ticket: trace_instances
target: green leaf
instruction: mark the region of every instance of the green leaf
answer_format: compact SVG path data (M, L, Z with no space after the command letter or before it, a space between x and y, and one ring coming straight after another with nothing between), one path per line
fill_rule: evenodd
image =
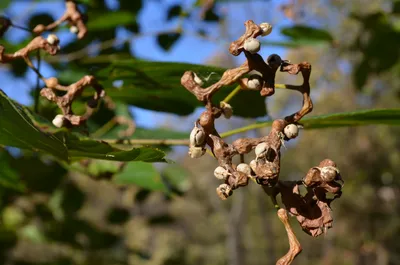
M338 127L347 127L367 125L383 125L400 126L400 109L373 109L371 110L364 110L349 112L339 113L309 117L304 118L300 122L304 127L306 129L318 129ZM266 127L271 126L272 121L267 122L263 122L257 123L251 125L226 132L221 134L222 137L226 137L235 134Z
M23 149L29 149L29 150L45 152L53 155L64 160L68 160L68 155L66 147L61 140L53 135L44 132L34 125L31 114L24 108L10 100L4 92L0 89L0 145L17 147Z
M162 33L157 36L157 42L161 48L165 50L165 51L169 51L176 41L178 41L181 36L181 34L179 33Z
M333 38L329 32L325 30L311 27L304 25L294 25L296 26L285 28L284 27L281 31L282 34L287 36L293 39L294 40L306 40L310 42L312 41L317 42L332 42Z
M70 135L67 137L66 144L68 148L68 152L70 157L75 159L78 158L89 158L109 160L116 161L133 161L156 162L166 162L164 152L155 148L147 147L133 148L129 150L123 150L115 148L103 141L99 141L93 140L89 138L79 138L74 135Z
M118 26L122 26L132 24L135 22L136 17L134 13L126 11L118 11L114 12L98 13L90 14L90 18L87 24L88 30L90 31L94 31L114 28Z
M172 164L174 165L168 165L162 172L163 177L172 191L176 191L180 193L185 192L191 187L191 184L189 176L190 176L189 172L184 168L181 166L177 164Z
M0 185L7 188L11 188L20 191L24 191L25 187L20 181L20 179L17 170L10 165L11 160L13 160L13 156L9 155L7 151L0 148Z
M34 151L39 151L51 154L60 159L66 161L70 159L89 158L117 161L135 161L158 162L166 162L164 152L158 149L149 147L134 148L129 150L123 150L113 147L107 143L102 141L98 141L84 137L80 137L67 131L66 129L57 129L48 121L36 114L30 113L27 108L9 99L4 92L0 90L0 145L11 146Z
M128 60L119 60L114 62L108 67L100 71L96 74L105 88L108 94L113 100L122 102L139 107L152 110L173 113L180 115L187 115L193 112L195 108L205 106L200 102L195 97L180 84L180 80L184 72L190 70L195 72L202 78L210 77L208 82L204 85L207 86L218 81L226 69L210 66L168 62L153 62L130 59ZM240 91L239 95L233 98L230 103L234 110L234 115L242 117L260 117L266 115L265 98L261 97L257 91ZM216 105L227 96L235 87L235 85L224 87L215 94L214 98ZM113 82L117 80L123 81L123 85L118 88L113 88Z
M129 162L126 166L121 173L115 174L113 180L116 184L127 185L135 185L149 190L156 191L162 191L166 192L167 190L158 171L154 168L155 167L151 164L140 162Z
M376 109L372 110L366 110L333 114L317 116L312 117L304 118L301 122L306 129L314 129L334 127L345 127L367 125L393 125L397 126L400 125L400 109Z

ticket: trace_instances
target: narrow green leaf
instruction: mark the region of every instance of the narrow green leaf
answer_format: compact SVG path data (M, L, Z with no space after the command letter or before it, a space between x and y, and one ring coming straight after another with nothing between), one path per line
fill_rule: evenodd
M44 132L36 126L34 124L32 120L32 116L26 109L10 100L4 92L0 89L0 145L17 147L23 149L29 149L29 150L45 152L53 155L64 160L68 160L66 147L60 139L53 135Z
M125 11L116 11L114 12L98 13L90 14L90 18L88 21L87 26L89 31L94 31L114 28L118 26L122 26L127 25L134 23L135 19L135 14L131 12Z
M126 166L121 173L115 174L113 180L116 184L127 185L135 185L149 190L156 191L162 191L166 192L167 190L158 171L154 168L155 167L151 164L140 162L129 162Z
M332 42L333 38L331 34L327 31L323 29L320 29L311 27L304 25L296 25L292 27L283 28L281 31L282 34L287 36L293 39L294 40L304 40L318 42Z

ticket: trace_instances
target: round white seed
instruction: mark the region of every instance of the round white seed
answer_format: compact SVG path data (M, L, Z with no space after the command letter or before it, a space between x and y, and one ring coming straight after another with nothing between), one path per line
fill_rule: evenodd
M270 34L271 33L273 28L271 24L264 22L265 23L261 23L259 26L261 27L262 31L262 36L266 36Z
M260 49L261 45L260 41L254 38L249 38L245 40L244 45L244 49L249 52L253 54L258 52Z
M76 34L80 31L79 30L78 27L74 26L71 26L69 30L70 30L71 33Z
M227 170L221 166L218 166L214 171L214 175L217 179L222 180L226 180L228 176L232 175L227 171L229 170Z
M54 119L52 121L53 125L57 127L57 128L61 128L63 126L64 122L64 116L60 114L56 115Z
M256 159L259 159L257 158L262 157L266 155L267 147L267 143L265 142L261 142L263 143L258 144L255 149Z
M49 34L47 38L47 42L51 45L56 45L60 42L59 41L58 37L54 34Z
M203 129L199 128L195 125L191 132L190 137L190 144L193 146L203 146L205 139L205 133Z
M294 124L291 124L287 125L284 129L284 133L287 138L290 139L296 138L298 136L299 130L298 126Z
M237 166L236 170L240 172L244 173L249 176L251 175L252 171L249 165L245 163L242 163L238 165Z
M206 151L207 150L201 147L199 147L191 146L188 153L191 158L198 158L204 155Z
M262 86L263 81L261 77L262 76L257 75L253 75L251 76L250 76L247 83L247 87L252 90L260 90Z

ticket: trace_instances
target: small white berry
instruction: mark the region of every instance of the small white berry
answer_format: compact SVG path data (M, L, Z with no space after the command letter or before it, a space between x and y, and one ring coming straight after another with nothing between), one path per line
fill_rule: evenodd
M252 90L260 90L262 86L263 81L261 77L258 75L254 75L250 76L247 82L247 87Z
M205 138L205 133L203 129L202 128L198 128L195 123L195 125L191 132L190 137L190 144L197 147L199 146L203 146L206 136Z
M214 175L217 179L222 180L226 180L228 176L232 175L227 171L229 170L227 170L221 166L218 166L214 171Z
M199 77L198 77L196 73L194 73L194 80L196 83L197 84L200 86L202 86L204 84L203 80Z
M287 138L290 139L296 138L298 136L299 130L298 126L294 124L291 124L287 125L284 129L284 133Z
M56 115L54 119L52 121L53 125L57 127L57 128L61 128L63 126L64 122L64 116L60 114Z
M258 144L255 149L256 159L261 158L259 157L264 157L266 155L267 149L268 146L266 142L261 142L263 143Z
M49 34L47 38L47 42L51 45L56 45L60 42L59 41L58 37L54 34Z
M251 176L252 171L249 165L245 163L242 163L238 165L237 166L236 170L245 174L249 176Z
M249 52L253 54L258 52L260 49L261 45L260 41L254 38L249 38L245 40L244 45L244 49Z
M191 146L188 153L191 158L198 158L204 155L206 151L206 149L202 147L199 147Z
M71 33L76 34L80 31L79 30L78 27L74 26L71 26L69 30L70 30Z
M226 184L221 184L216 190L217 194L222 200L226 200L231 194L232 190L230 186Z
M220 107L222 108L223 114L226 119L230 119L231 118L233 114L233 110L231 105L222 101L220 103Z
M262 23L258 26L260 26L262 30L262 36L266 36L270 34L271 33L273 28L271 24L264 22L266 23Z

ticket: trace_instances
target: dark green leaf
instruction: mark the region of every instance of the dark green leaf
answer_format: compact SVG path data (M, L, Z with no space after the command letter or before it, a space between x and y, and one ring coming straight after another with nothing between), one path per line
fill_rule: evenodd
M189 189L191 184L189 178L189 172L181 166L180 166L176 164L172 165L168 165L162 172L163 177L171 190L174 191L181 192L179 193L185 192Z
M169 7L167 16L167 20L170 20L180 15L182 11L182 9L181 5L174 5L170 7Z
M107 29L114 28L118 26L122 26L132 24L135 20L135 14L131 12L125 11L114 11L116 12L99 13L90 15L90 19L87 24L88 30L90 31L94 31Z
M20 191L24 190L25 186L21 183L17 170L10 165L11 161L15 159L10 155L9 155L7 151L1 148L0 149L0 185L7 188L11 188Z
M34 125L31 114L24 108L10 100L3 91L0 90L0 145L10 146L37 151L49 153L66 161L68 157L68 155L66 147L61 140L53 135L44 132Z
M216 14L213 8L209 9L208 9L204 15L204 19L205 21L214 22L218 22L220 19L219 15Z
M170 49L181 36L181 34L179 33L162 33L157 36L157 41L160 47L166 51L169 51Z
M122 172L115 175L113 179L115 183L125 185L135 185L149 190L158 191L167 191L165 186L158 171L154 167L152 164L140 162L129 162L126 166Z
M40 14L36 14L31 17L28 24L30 29L32 29L39 24L47 25L55 21L51 14L47 13L38 13Z
M333 38L329 32L325 30L311 27L303 25L296 25L292 27L284 28L281 30L282 34L287 36L293 39L294 40L302 40L315 41L332 42Z
M216 67L180 63L158 62L152 62L131 59L127 60L120 60L113 63L108 67L98 72L96 75L102 82L109 96L115 100L139 107L152 110L174 113L180 115L187 115L193 112L196 107L205 106L200 102L180 84L180 80L184 72L190 70L196 72L200 77L205 78L210 76L209 82L206 82L205 87L218 81L225 69ZM234 115L242 117L258 117L266 115L265 98L259 96L258 91L241 91L230 103L234 109ZM223 87L214 97L216 105L227 96L235 87L234 86ZM119 88L112 88L113 82L117 80L123 81L123 85Z

